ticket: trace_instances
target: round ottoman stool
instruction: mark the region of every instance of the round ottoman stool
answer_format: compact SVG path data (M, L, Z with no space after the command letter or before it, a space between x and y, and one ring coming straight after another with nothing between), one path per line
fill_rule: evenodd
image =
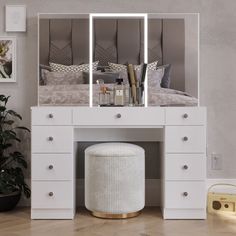
M94 216L102 218L127 218L137 216L143 208L145 203L145 154L144 149L134 144L122 143L103 143L101 144L96 144L89 147L85 150L85 206Z

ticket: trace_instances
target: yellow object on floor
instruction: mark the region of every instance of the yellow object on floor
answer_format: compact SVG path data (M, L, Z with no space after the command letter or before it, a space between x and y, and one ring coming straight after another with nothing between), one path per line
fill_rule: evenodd
M207 201L207 208L209 213L223 213L221 212L230 213L235 213L236 211L236 194L230 193L229 193L209 192L210 189L215 186L229 186L236 187L235 185L227 184L217 184L211 186L208 191Z

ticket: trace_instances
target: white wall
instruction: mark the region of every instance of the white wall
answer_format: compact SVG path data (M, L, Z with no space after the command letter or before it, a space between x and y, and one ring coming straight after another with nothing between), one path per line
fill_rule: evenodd
M208 171L208 176L214 178L236 178L236 173L235 169L236 163L236 147L235 143L236 129L235 123L236 111L236 101L235 97L236 85L236 81L235 77L236 71L236 20L236 0L177 0L85 0L0 0L0 35L13 35L17 36L17 76L18 83L14 84L0 84L0 92L12 96L12 98L10 106L22 114L24 118L23 124L30 127L30 107L37 104L37 12L68 13L101 12L135 12L164 13L168 12L173 13L179 13L200 12L200 104L208 107L208 152L217 152L223 155L224 160L223 171ZM4 33L4 4L26 4L28 17L27 28L27 33ZM30 160L29 149L29 139L26 139L25 150Z

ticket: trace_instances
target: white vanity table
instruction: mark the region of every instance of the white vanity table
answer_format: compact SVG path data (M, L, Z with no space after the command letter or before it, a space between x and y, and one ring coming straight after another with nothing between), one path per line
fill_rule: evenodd
M76 211L76 148L78 142L107 142L111 141L134 142L161 142L162 150L160 156L155 157L161 159L162 207L163 219L206 219L206 193L205 189L206 167L206 109L199 106L199 92L198 87L199 71L198 64L199 58L198 51L199 45L198 26L199 18L198 14L158 14L39 14L39 41L38 106L32 108L32 188L31 219L73 219ZM138 66L144 63L156 64L151 70L156 76L146 76L144 88L145 107L98 107L96 102L99 92L94 84L95 74L93 70L98 60L103 69L108 67L122 77L121 70L117 70L117 66L123 68L128 62ZM66 65L79 67L83 66L83 72L89 73L89 77L80 82L69 74L64 74L64 70L46 71L52 62L60 65L57 69ZM161 80L156 73L160 66L164 71ZM107 81L108 86L114 87L114 77L112 82ZM115 69L110 66L110 62L116 63ZM168 85L163 87L164 78ZM74 103L78 106L67 106ZM170 67L172 71L170 83ZM127 67L124 72L127 77ZM88 70L88 61L90 65Z
M154 140L162 142L163 151L161 157L156 157L162 159L162 210L164 219L206 219L206 194L205 189L206 167L206 109L203 107L144 107L103 108L95 107L32 107L32 188L31 219L73 219L76 211L75 195L76 193L75 147L76 141L138 141L142 140L147 141ZM157 130L162 134L161 141L155 131ZM125 132L128 130L132 132Z

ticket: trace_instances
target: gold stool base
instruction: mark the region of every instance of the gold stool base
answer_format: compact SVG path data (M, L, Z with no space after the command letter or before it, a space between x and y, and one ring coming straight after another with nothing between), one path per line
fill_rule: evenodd
M141 209L140 211L128 213L122 214L116 214L108 213L93 211L91 213L92 215L98 218L109 219L123 219L132 218L137 216L141 213Z

